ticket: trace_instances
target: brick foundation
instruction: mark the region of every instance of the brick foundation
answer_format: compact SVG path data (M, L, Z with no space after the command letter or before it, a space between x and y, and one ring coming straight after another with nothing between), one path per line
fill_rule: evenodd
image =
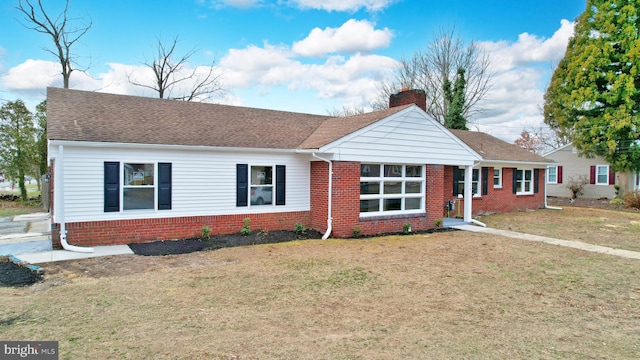
M182 239L200 237L202 226L208 226L211 230L210 235L229 234L239 232L242 227L244 218L251 218L250 224L251 230L293 230L296 223L301 223L308 227L310 223L310 215L308 211L296 212L241 215L200 216L173 218L99 221L66 224L67 240L70 244L80 246L115 245L163 240ZM60 248L59 224L52 224L52 236L54 247Z

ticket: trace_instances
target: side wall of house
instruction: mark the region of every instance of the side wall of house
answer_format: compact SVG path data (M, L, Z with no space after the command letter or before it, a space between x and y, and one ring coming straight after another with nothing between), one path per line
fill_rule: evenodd
M596 199L599 198L611 198L615 197L615 190L614 185L593 185L588 183L590 179L590 167L596 165L608 165L606 161L601 157L588 158L580 156L574 151L572 146L567 146L545 157L555 161L554 166L562 166L562 183L551 184L547 184L547 193L549 196L566 197L572 197L571 191L566 187L572 178L577 180L581 177L585 178L587 182L584 188L584 194L579 197ZM619 182L616 175L616 184L620 183Z
M168 239L188 238L200 235L202 226L210 226L212 235L237 232L242 228L244 218L251 218L251 229L260 230L292 229L295 223L310 224L309 159L307 155L298 155L291 153L238 153L207 151L171 150L151 150L132 148L83 147L65 145L61 162L58 148L52 149L51 153L58 167L55 171L54 185L58 182L54 195L54 211L52 233L55 241L59 241L59 230L62 213L60 206L64 206L64 217L68 242L73 245L88 246L103 244L119 244ZM104 165L105 161L125 163L151 163L157 167L158 163L171 163L171 209L165 210L124 210L105 212L104 202L105 192L105 174ZM286 171L285 205L275 205L275 199L268 205L236 206L236 164L267 166L285 165ZM64 176L62 184L58 181L60 176Z
M473 196L472 205L473 215L485 213L497 213L540 208L544 206L544 191L545 169L538 169L538 178L533 180L538 184L538 191L531 194L517 195L513 193L513 174L514 168L507 167L501 168L502 179L501 187L494 187L494 167L488 167L487 194L481 194ZM458 212L463 215L464 201L454 194L453 179L453 175L454 167L448 166L447 165L444 178L446 190L445 204L449 200L453 200L457 206L455 210L450 213L451 218L457 216Z

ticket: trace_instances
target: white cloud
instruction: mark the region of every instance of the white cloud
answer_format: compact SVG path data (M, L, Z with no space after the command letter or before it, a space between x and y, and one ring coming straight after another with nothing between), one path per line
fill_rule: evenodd
M573 23L562 19L560 27L551 38L545 39L526 33L520 34L516 42L510 43L505 41L493 42L481 42L482 47L490 54L494 68L493 84L486 101L482 105L484 112L478 115L474 121L479 129L511 142L518 138L522 130L526 128L533 129L543 125L543 116L541 110L543 103L543 96L554 69L559 61L564 55L568 41L573 32Z
M212 0L210 3L212 8L217 9L221 9L225 7L246 8L250 8L260 6L263 2L263 0Z
M323 30L315 27L305 39L294 43L292 47L293 52L303 56L318 57L329 53L344 52L348 53L365 52L369 52L376 49L390 46L393 35L392 31L387 28L380 30L375 30L373 24L365 20L359 21L354 19L350 19L338 28L333 28L327 27Z
M396 1L397 0L290 0L290 2L304 9L314 9L330 11L349 11L354 12L363 8L369 11L380 11Z

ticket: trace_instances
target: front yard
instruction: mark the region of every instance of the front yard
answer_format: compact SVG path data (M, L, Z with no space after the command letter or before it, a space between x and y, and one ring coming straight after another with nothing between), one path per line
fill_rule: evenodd
M288 243L242 247L164 257L120 256L44 265L47 270L46 281L26 288L0 288L0 338L6 340L59 340L61 358L142 359L390 359L461 358L612 359L637 358L640 353L640 261L626 259L526 241L457 231L444 233L351 240L310 240ZM546 210L481 218L491 226L525 226L534 233L549 228L547 235L638 248L632 241L639 215L617 224L609 218L622 216L605 210L566 209L562 211Z

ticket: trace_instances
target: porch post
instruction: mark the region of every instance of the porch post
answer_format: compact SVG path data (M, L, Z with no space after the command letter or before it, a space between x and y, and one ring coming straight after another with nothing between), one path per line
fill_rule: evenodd
M473 196L472 191L472 175L473 167L469 165L470 166L465 166L465 173L464 180L465 178L464 187L464 214L463 218L464 222L471 222L472 216L472 200Z

